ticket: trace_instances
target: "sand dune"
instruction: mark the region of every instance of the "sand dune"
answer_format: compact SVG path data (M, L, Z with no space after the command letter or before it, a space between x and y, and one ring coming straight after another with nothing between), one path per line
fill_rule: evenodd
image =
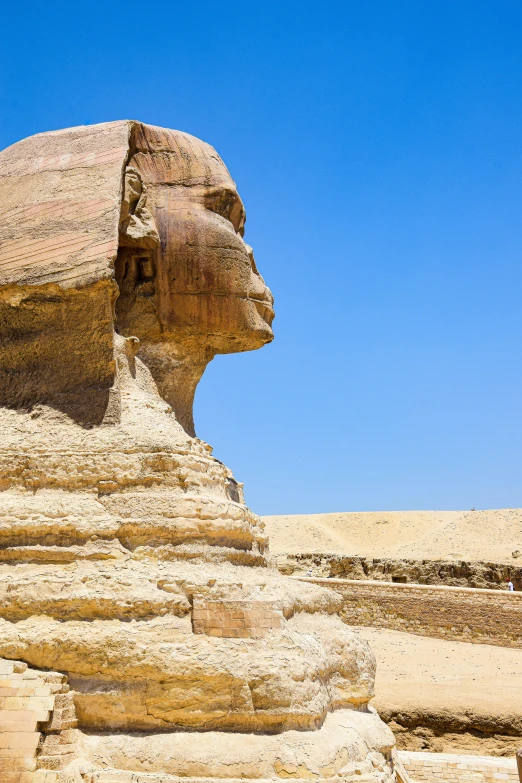
M270 539L270 546L273 554L321 553L396 558L479 560L513 562L512 552L519 550L522 554L522 509L497 509L493 510L463 511L348 512L308 515L281 515L264 517ZM522 556L517 562L522 564Z

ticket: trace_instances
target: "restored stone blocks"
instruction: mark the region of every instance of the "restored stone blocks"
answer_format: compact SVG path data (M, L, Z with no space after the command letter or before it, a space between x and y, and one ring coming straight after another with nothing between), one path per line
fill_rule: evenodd
M270 630L282 628L285 621L281 609L273 602L269 602L253 600L224 600L218 601L195 599L193 608L192 619L194 633L225 638L260 638L266 635Z
M519 779L515 759L485 756L469 756L457 754L399 751L398 755L406 770L414 781L432 783L439 781L446 783L499 783L503 780L507 783L518 783Z
M74 757L74 737L70 727L77 725L72 697L65 682L65 675L53 672L41 673L30 669L24 664L0 659L0 782L5 783L57 783L58 777L54 769L60 769ZM42 743L42 730L47 733Z

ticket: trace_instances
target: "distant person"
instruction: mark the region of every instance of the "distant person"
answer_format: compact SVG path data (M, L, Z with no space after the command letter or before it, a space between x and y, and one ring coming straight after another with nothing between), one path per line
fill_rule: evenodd
M515 590L512 582L510 579L507 581L508 591L512 592Z
M306 577L311 577L313 576L311 567L306 572Z

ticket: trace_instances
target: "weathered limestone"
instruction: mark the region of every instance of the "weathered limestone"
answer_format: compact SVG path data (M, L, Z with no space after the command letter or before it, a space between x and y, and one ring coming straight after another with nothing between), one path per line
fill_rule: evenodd
M342 600L328 589L285 579L269 563L265 526L244 504L241 486L194 433L192 406L195 388L207 364L215 354L255 349L272 340L273 299L256 268L252 250L243 240L245 212L227 169L212 148L189 135L132 122L119 122L43 134L22 141L0 154L3 199L0 222L0 657L66 674L75 708L74 753L59 773L63 781L131 780L134 772L156 781L179 778L299 778L387 781L394 780L393 736L368 704L373 694L375 662L370 650L336 615ZM40 745L40 762L55 770L63 743L54 737Z
M314 576L321 577L357 580L375 580L388 582L506 590L506 582L512 580L516 591L522 591L522 567L509 563L457 560L459 561L421 559L394 559L382 557L368 557L315 553L280 555L276 557L277 565L281 573L289 575L305 575L311 570Z

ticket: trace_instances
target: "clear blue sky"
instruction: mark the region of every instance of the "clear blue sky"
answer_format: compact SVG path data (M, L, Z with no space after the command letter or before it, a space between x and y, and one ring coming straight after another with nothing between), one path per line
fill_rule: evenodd
M247 238L276 300L275 343L259 352L215 358L196 392L197 431L245 484L249 504L260 514L350 510L522 507L522 3L512 0L347 0L336 2L124 2L6 3L2 13L2 48L0 54L0 147L43 130L124 118L185 130L214 144L228 165L248 208Z

